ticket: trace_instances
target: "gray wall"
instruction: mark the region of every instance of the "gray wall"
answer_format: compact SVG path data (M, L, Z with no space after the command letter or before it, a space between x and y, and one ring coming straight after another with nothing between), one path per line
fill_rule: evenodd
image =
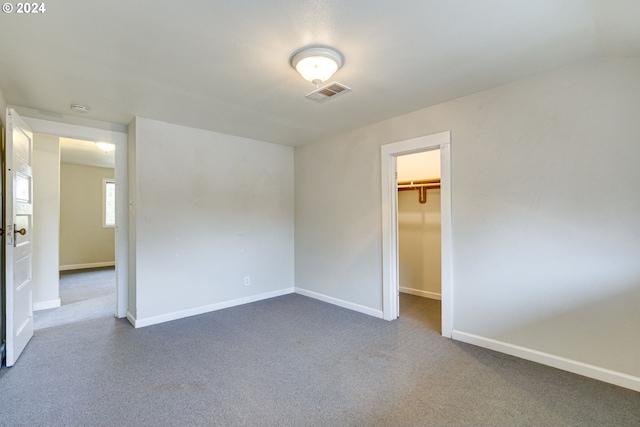
M295 148L296 286L373 309L382 310L380 144L452 130L453 317L453 330L640 377L640 256L640 177L638 136L640 132L640 58L610 58L575 65L384 121L306 146Z
M132 233L135 239L135 308L137 321L153 323L213 309L231 301L245 301L279 292L292 292L294 259L293 232L293 148L146 119L138 117L135 122L135 142L129 141L135 152L130 158L135 169L130 171L130 182L135 188L129 195L134 201ZM244 276L251 276L251 284L245 287Z

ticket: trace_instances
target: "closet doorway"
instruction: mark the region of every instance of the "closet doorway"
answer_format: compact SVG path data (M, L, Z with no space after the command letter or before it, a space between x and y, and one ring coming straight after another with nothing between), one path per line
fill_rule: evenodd
M401 294L399 300L399 312L401 315L405 307L414 306L427 315L428 325L441 334L441 195L440 148L423 152L397 156L398 195L397 199L399 290Z
M397 319L400 313L400 296L401 286L400 279L399 232L398 189L398 157L435 150L439 150L440 172L440 279L441 317L441 334L446 337L451 337L452 331L453 303L452 299L451 204L450 131L383 145L381 149L382 205L383 253L383 317L387 320ZM428 190L421 190L417 197L429 200ZM422 292L433 292L426 289ZM436 184L426 182L423 184ZM423 293L422 297L429 294Z

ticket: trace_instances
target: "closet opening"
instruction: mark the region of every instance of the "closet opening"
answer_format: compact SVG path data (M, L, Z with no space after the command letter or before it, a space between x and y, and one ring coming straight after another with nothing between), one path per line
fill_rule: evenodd
M416 272L406 271L401 274L399 238L399 216L408 216L422 223L422 214L415 205L408 213L399 211L399 203L409 202L420 205L422 200L426 206L430 198L437 200L435 191L439 191L440 213L440 304L441 308L440 323L441 335L450 338L452 334L453 303L452 298L452 255L450 131L435 134L387 144L381 146L381 202L382 224L383 316L384 320L393 320L399 317L401 296L414 296L435 301L439 290L424 283L422 270L423 266L431 272L438 271L433 266L434 258L428 259L426 265L421 261L425 258L419 254L421 270ZM431 151L436 153L433 161L440 166L439 184L436 177L428 176L413 178L399 175L398 164L403 162L402 157ZM399 190L398 181L402 187L414 190ZM425 219L431 215L425 212ZM426 251L420 246L420 253ZM435 205L428 207L435 210ZM436 216L434 210L431 216Z
M397 189L398 263L399 293L399 314L402 315L403 307L413 307L419 312L429 328L441 334L441 197L440 148L418 153L397 156Z

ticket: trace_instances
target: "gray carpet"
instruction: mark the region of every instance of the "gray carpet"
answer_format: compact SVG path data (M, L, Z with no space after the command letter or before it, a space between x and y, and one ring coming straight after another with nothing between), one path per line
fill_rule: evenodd
M35 311L34 316L34 329L36 330L102 317L113 317L115 312L115 288L116 284L115 267L60 272L60 289L61 307L53 309Z
M0 370L0 426L466 426L640 426L640 393L441 337L437 333L438 302L402 294L400 320L387 322L298 295L289 295L136 330L123 320L103 318L39 330L14 368Z

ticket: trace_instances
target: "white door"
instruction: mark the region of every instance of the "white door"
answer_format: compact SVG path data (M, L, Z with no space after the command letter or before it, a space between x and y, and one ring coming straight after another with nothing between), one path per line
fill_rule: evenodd
M32 280L32 211L32 157L33 135L29 128L13 109L7 109L5 160L5 192L4 215L5 244L6 336L6 366L13 366L19 356L33 335Z

